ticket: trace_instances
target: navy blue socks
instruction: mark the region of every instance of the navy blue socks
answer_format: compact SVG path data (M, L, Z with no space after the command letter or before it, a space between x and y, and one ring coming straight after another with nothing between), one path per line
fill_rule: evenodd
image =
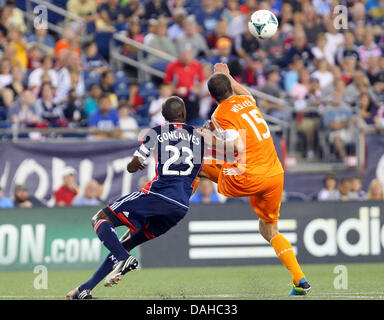
M111 252L118 261L125 260L130 256L118 239L116 232L111 222L104 220L100 220L95 224L94 229L99 238L107 249Z
M113 269L114 264L117 263L118 260L114 257L112 253L110 253L103 262L98 269L88 281L83 284L78 288L80 292L83 290L87 289L92 290L97 284L103 280L106 275L110 273Z

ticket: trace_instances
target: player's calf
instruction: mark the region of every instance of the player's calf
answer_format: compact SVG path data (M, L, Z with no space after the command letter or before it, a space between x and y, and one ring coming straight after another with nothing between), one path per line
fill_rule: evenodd
M259 222L259 231L260 233L266 241L270 242L275 236L279 234L278 228L277 225L272 225L268 224L260 219Z

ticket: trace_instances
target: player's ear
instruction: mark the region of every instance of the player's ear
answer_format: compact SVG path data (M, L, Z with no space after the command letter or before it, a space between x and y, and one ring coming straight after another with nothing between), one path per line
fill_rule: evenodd
M186 115L187 117L186 111L185 104L182 110L182 117L184 123L186 120Z

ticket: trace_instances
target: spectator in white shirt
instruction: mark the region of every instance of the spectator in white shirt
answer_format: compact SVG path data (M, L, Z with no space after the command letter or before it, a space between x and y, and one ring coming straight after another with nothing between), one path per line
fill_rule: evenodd
M173 17L174 23L169 27L167 32L168 36L169 39L174 40L179 37L185 34L184 26L185 20L187 16L187 12L184 8L181 7L177 8L173 11Z
M143 42L145 45L149 45L149 44L155 36L155 32L157 23L157 20L155 19L150 19L148 22L148 27L147 32L144 38Z
M321 33L317 36L316 46L312 48L312 52L315 58L315 59L320 60L324 58L326 59L329 65L334 65L335 61L335 57L333 54L333 50L329 50L329 45L326 38L325 34Z
M324 185L322 189L320 191L317 196L318 201L331 201L340 200L340 193L338 189L337 188L337 181L335 176L331 174L330 174L325 177L324 181Z
M122 133L123 138L130 139L128 140L133 140L137 139L137 136L138 124L136 120L132 115L132 109L128 101L124 100L119 103L118 111L119 115L119 120L120 128L123 132Z
M326 31L325 35L327 42L326 47L327 45L327 52L334 57L335 57L337 49L344 44L344 37L342 33L337 30L334 25L334 23L332 19L326 19L325 21Z
M48 73L52 87L57 88L58 86L58 76L57 72L53 68L53 57L49 55L46 55L43 60L41 67L38 68L31 72L28 79L28 88L34 91L38 91L42 84L42 78L43 74Z
M319 80L320 88L323 89L325 88L333 82L333 75L328 69L328 65L327 60L324 58L320 60L319 61L317 65L317 69L313 74L312 72L312 77Z
M77 95L81 97L85 94L85 87L84 80L80 71L81 67L81 58L75 53L64 50L59 53L58 63L59 67L58 72L59 85L56 91L55 100L56 103L61 104L66 102L68 98L68 94L71 89L75 89Z

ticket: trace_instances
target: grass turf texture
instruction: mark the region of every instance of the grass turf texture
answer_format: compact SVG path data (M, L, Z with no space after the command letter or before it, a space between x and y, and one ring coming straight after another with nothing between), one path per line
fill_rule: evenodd
M98 299L108 300L141 299L149 300L172 299L223 299L240 300L255 299L259 300L268 299L311 299L322 300L329 299L333 300L338 299L346 300L353 299L384 299L384 263L369 263L365 264L343 264L347 267L348 275L348 289L335 289L334 281L338 274L334 273L335 264L303 265L303 270L312 285L312 291L308 297L288 297L287 293L291 290L289 272L281 265L255 266L171 268L139 269L125 275L118 285L106 289L101 282L92 292L93 296ZM0 272L0 299L12 300L33 299L60 300L65 299L66 293L86 280L91 276L94 270L76 270L64 271L48 270L48 289L42 289L38 290L34 288L34 280L38 275L32 272Z

